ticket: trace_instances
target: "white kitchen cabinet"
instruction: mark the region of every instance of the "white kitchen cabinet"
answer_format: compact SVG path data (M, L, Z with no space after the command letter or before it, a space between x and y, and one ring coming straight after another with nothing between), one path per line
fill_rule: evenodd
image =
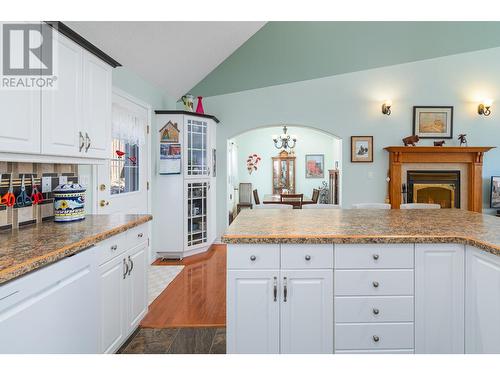
M466 275L465 332L465 347L466 353L491 353L500 354L500 261L500 257L470 246L466 246Z
M96 248L91 248L6 284L0 286L0 354L13 353L98 353L98 310L99 303L96 252Z
M261 353L274 354L279 353L280 297L278 284L279 270L227 270L227 340L227 354L242 354Z
M83 51L83 121L82 132L84 132L85 144L82 154L83 157L100 158L110 158L111 139L112 75L112 69L110 66L87 51Z
M100 352L105 353L113 353L117 351L126 336L126 305L125 301L126 285L123 281L126 276L127 266L125 258L121 257L117 257L99 267L100 280L100 297L101 301L100 324L101 328L100 337Z
M175 172L170 174L161 170L158 182L161 190L172 192L173 196L167 210L163 210L156 218L158 223L165 223L158 233L157 243L161 243L161 247L155 249L159 257L172 258L177 259L207 251L217 238L216 226L216 178L214 174L215 170L216 124L218 120L211 116L182 111L170 111L156 110L156 119L158 132L168 131L178 136L178 140L182 156L179 174Z
M307 354L333 353L333 270L315 270L282 270L280 275L281 285L281 302L280 337L280 352L287 354Z
M83 92L82 88L83 72L83 49L78 45L64 36L53 32L53 38L56 54L54 62L54 73L58 78L54 89L42 91L42 153L46 155L79 156L84 146L84 137L82 115L82 108Z
M455 354L464 353L464 326L465 262L465 252L464 245L454 244L415 244L415 350L417 354L423 353L430 354Z
M100 253L106 255L101 259L105 262L99 266L101 299L100 322L101 329L100 336L100 353L115 353L128 337L137 327L147 312L148 303L147 294L148 240L145 236L129 238L127 233L109 238L100 244ZM143 228L140 233L148 233L147 228Z

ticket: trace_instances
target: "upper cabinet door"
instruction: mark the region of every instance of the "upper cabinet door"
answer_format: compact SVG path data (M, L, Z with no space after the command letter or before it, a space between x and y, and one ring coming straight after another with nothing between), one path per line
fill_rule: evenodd
M333 313L333 270L281 270L281 327L280 332L281 340L281 354L333 354L333 324L334 320Z
M464 245L456 244L415 244L415 352L419 354L464 354L464 293L465 283L464 266L465 252Z
M111 113L112 77L112 68L108 65L93 55L85 51L84 53L83 78L84 85L83 116L84 121L83 128L85 140L85 145L81 156L96 158L109 158L111 144Z
M42 153L48 155L81 156L80 149L83 143L82 122L82 99L83 49L79 46L62 35L55 32L53 34L55 54L54 63L55 73L57 79L55 88L44 90L42 94Z
M466 353L479 353L500 354L500 261L500 257L475 248L467 246L466 251L466 262L467 266L466 273L465 333L465 343Z
M202 118L186 116L184 121L185 137L185 149L187 153L187 157L185 159L185 178L207 177L210 176L209 155L210 144L209 143L209 120Z

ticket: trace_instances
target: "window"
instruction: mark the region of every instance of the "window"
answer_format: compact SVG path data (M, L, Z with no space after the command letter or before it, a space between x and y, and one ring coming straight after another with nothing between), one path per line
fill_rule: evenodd
M110 192L112 195L132 192L139 190L139 146L135 144L133 145L122 139L114 138L112 142L112 152L110 164Z

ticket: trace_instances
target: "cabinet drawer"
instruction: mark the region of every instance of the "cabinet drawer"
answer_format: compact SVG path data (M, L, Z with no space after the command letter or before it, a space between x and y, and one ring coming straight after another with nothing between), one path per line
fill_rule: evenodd
M333 244L309 245L298 245L286 244L281 246L281 267L285 269L326 269L333 268Z
M413 349L414 345L414 332L413 323L382 323L380 324L337 324L335 327L335 346L336 350L342 350L385 349Z
M126 250L130 248L127 242L126 232L116 235L111 237L97 244L99 252L98 257L99 261L99 265L101 265L121 254Z
M379 350L373 349L375 350L337 350L336 349L335 354L414 354L414 350L408 349L396 349L390 350L392 349L384 350Z
M149 234L149 228L148 224L143 224L136 227L132 228L125 232L126 233L127 241L128 248L132 248L148 240Z
M335 278L335 296L350 295L354 296L363 295L405 295L409 296L413 295L414 283L413 270L404 270L395 269L391 270L337 270L334 272Z
M388 296L384 297L339 297L335 298L335 323L364 323L387 322L412 322L414 319L414 308L413 297L409 296L399 297L401 296Z
M280 248L278 244L233 244L227 246L227 269L276 269L280 268Z
M414 244L342 244L335 247L335 269L342 269L375 268L413 268L414 264Z

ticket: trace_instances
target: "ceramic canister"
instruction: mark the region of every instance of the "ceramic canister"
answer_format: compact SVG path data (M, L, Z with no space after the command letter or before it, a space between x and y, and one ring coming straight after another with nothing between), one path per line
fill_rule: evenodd
M85 188L78 184L64 184L59 186L53 191L54 201L54 221L59 222L68 222L82 220L85 218Z

